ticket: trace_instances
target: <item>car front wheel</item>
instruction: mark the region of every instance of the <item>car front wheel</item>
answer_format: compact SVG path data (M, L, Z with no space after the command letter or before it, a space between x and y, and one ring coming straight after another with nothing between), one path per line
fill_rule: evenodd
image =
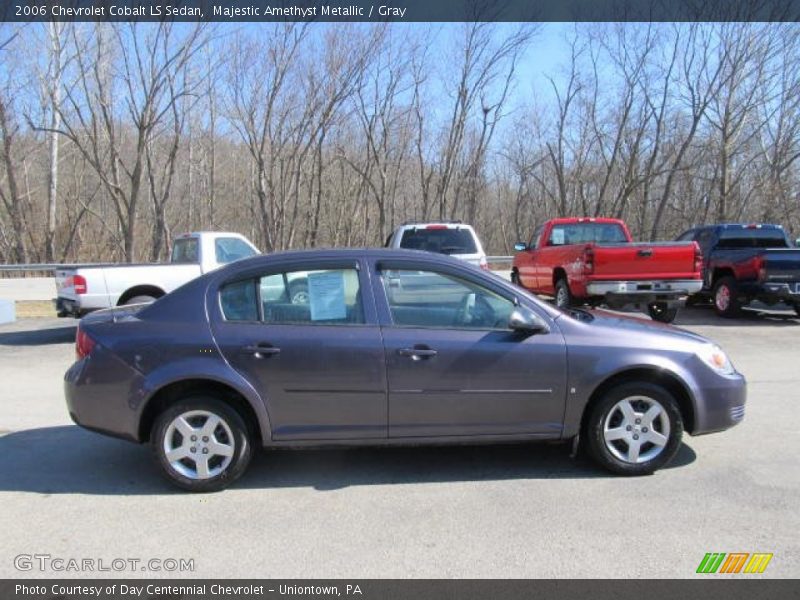
M667 390L657 385L642 382L624 384L611 389L592 408L586 424L586 433L590 455L599 465L612 472L623 475L645 475L650 474L667 464L675 455L680 445L683 431L683 422L676 400Z
M252 453L250 436L247 428L239 414L227 404L217 398L204 396L192 396L181 400L170 406L158 416L154 425L151 441L160 467L170 481L183 489L193 492L211 492L223 489L241 476L249 463Z

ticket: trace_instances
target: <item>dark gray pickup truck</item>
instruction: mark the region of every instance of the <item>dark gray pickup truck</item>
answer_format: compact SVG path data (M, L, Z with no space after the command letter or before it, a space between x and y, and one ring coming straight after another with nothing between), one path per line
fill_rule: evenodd
M742 307L756 300L771 306L782 302L793 307L800 316L800 248L794 247L782 226L770 224L721 224L694 228L682 234L677 240L698 242L704 258L703 290L690 300L711 296L716 313L723 317L736 317Z

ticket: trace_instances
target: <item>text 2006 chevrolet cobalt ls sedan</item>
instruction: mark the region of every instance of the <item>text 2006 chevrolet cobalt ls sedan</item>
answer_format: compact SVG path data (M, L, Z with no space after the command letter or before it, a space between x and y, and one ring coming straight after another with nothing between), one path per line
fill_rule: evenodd
M599 465L622 475L646 475L665 465L676 453L684 430L694 435L723 430L743 419L746 383L720 348L699 336L670 326L603 313L559 311L498 277L442 255L400 250L332 250L285 253L246 259L203 276L146 307L128 307L95 313L80 321L76 343L78 359L65 375L66 399L72 419L89 429L152 445L162 469L175 484L192 491L219 490L238 478L248 466L253 446L277 447L579 439Z

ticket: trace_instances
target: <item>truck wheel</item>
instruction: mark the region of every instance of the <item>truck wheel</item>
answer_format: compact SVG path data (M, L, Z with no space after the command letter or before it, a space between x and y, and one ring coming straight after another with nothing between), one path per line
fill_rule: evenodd
M590 456L601 466L610 471L622 475L647 475L666 465L675 455L680 445L683 431L683 423L677 402L670 392L660 386L644 382L631 382L612 388L590 409L585 431Z
M289 289L290 303L293 304L307 305L310 301L308 290L308 285L306 281L302 281L290 284Z
M518 272L514 270L512 270L510 277L511 283L518 286L521 286L521 284Z
M669 308L666 302L655 302L648 305L648 313L653 320L664 323L672 323L676 317L678 311L678 307Z
M735 278L730 276L726 276L721 278L715 283L712 294L715 313L720 317L731 318L735 317L739 314L741 307L737 294L737 287Z
M567 280L561 277L555 284L555 303L558 308L566 309L573 304L573 299Z
M150 303L154 302L157 298L149 295L139 295L131 298L125 301L123 305L127 306L128 305L142 304L146 303Z
M800 316L800 304L796 304L795 306L794 304L794 309L797 315Z

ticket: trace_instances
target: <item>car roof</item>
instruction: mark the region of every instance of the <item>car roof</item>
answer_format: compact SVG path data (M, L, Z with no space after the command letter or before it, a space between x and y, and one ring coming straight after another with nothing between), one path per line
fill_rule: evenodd
M466 264L461 260L442 254L417 250L394 248L380 248L367 247L363 248L326 248L280 251L267 254L263 254L239 260L230 265L248 266L260 261L273 262L288 262L296 260L317 259L352 259L368 257L380 259L403 259L430 262L444 262L461 266Z

